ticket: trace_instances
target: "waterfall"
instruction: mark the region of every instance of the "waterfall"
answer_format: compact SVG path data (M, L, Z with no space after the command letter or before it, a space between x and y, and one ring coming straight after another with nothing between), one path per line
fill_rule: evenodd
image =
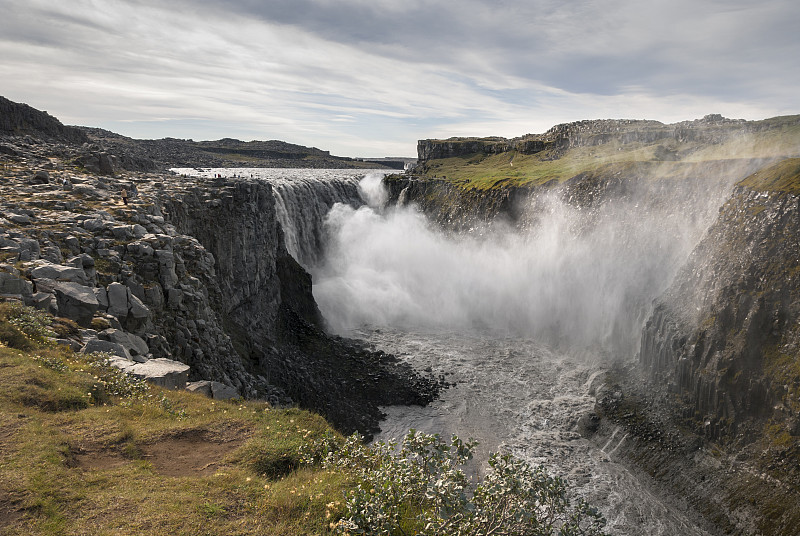
M361 176L342 176L336 174L323 180L318 178L304 177L281 178L270 180L274 191L278 218L283 228L285 245L290 254L307 270L319 263L325 241L323 222L326 216L335 203L339 203L356 208L364 204L359 193L358 184Z
M284 240L287 250L307 271L320 264L324 245L326 241L324 223L326 216L336 203L356 209L370 201L371 192L365 191L358 185L366 175L380 180L386 172L379 170L347 169L271 168L215 168L204 170L197 170L190 168L174 168L175 172L196 176L215 177L220 174L223 178L235 177L265 180L272 185L275 198L277 216L284 234Z

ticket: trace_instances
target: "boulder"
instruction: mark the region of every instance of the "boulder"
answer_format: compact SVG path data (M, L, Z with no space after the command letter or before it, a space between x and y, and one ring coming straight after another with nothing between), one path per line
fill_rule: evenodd
M40 266L31 270L31 276L33 280L44 278L60 281L66 281L85 285L89 282L83 269L72 266L67 266L58 264L54 264L48 261L40 261Z
M211 382L207 380L201 380L187 383L186 388L187 391L196 392L204 395L208 397L212 397Z
M128 302L129 290L123 285L117 282L113 282L107 286L108 304L108 313L122 320L128 316Z
M29 179L28 183L33 185L38 184L48 184L50 181L50 176L48 172L44 170L40 170L35 172L35 174Z
M14 223L21 225L27 225L31 223L31 217L27 215L23 214L10 214L7 219Z
M101 219L97 218L93 218L84 220L82 226L88 231L95 233L100 232L104 230L108 224Z
M143 363L137 363L127 369L134 375L154 384L171 389L184 389L188 380L189 366L183 363L169 359L163 358L156 358Z
M210 398L213 398L219 400L227 400L239 397L239 393L237 389L223 383L215 381L203 380L199 381L187 383L186 390L201 393Z
M29 296L33 295L33 286L31 282L6 272L0 272L0 294L9 294Z
M101 287L93 287L92 289L99 304L99 309L103 311L107 311L109 306L108 293L106 289Z
M102 152L97 155L99 171L104 174L113 175L117 172L117 160L116 156L110 155L108 153Z
M133 293L129 293L129 300L128 304L129 310L129 317L137 320L141 320L146 318L150 315L150 311L148 307L137 297Z
M41 250L38 240L23 238L18 241L20 251L19 260L24 262L39 259Z
M90 325L93 316L99 307L98 301L94 294L93 289L73 282L57 282L54 288L58 309L60 315L73 320L81 326L86 327Z
M231 386L216 381L212 381L211 384L212 398L222 400L226 400L240 397L238 390Z
M145 341L136 335L124 331L119 329L109 328L97 334L99 339L116 343L124 346L131 356L139 355L143 356L149 353L149 349Z
M88 340L81 350L82 353L87 354L95 352L106 352L127 360L132 361L132 357L124 346L118 343L94 338Z
M107 289L108 313L118 318L127 329L132 330L139 328L150 315L150 309L137 297L132 293L130 288L118 282L115 282L108 285Z
M54 293L46 292L38 292L31 295L28 301L28 304L37 309L46 311L52 314L57 314L57 302Z

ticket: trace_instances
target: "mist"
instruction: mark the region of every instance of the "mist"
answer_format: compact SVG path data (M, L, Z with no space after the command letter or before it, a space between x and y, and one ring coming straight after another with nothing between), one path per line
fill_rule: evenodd
M385 207L387 196L379 176L367 176L358 187L368 204L359 208L336 203L324 220L328 238L323 263L313 268L314 294L330 330L343 334L360 326L462 330L486 330L533 338L562 349L620 358L636 353L640 331L653 299L663 292L715 216L730 187L730 183L680 180L646 181L620 196L611 196L589 208L565 201L561 189L540 196L527 207L529 220L537 222L523 229L497 223L476 234L453 234L430 222L415 206Z

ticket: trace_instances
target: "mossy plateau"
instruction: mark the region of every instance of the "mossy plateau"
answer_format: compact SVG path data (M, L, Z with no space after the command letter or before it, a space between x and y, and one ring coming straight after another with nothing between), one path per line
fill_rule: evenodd
M552 132L542 135L541 150L531 153L516 149L526 138L504 140L499 138L432 140L425 140L426 145L447 144L449 157L422 158L416 171L427 177L443 178L465 188L488 189L503 186L535 186L551 182L562 182L578 175L602 172L609 165L644 165L657 176L686 176L685 170L693 165L734 160L763 160L772 161L800 155L800 116L784 116L753 122L726 120L719 124L698 122L687 122L674 125L642 125L633 121L610 130L606 122L596 122L597 126L577 124L561 125L550 130L563 130L563 137L552 141ZM597 128L603 131L593 134L591 128ZM428 149L426 154L439 154Z
M739 182L738 185L752 190L769 192L790 193L794 195L800 195L800 158L789 158L771 166L762 169Z

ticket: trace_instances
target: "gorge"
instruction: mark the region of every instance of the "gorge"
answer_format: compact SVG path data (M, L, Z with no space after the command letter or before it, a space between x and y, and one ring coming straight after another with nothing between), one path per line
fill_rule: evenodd
M28 278L14 263L43 260L62 266L72 248L95 259L95 289L121 283L151 311L141 322L123 320L123 328L147 341L149 353L190 364L192 379L214 380L237 389L240 395L312 407L345 431L380 432L380 437L403 435L408 427L480 439L482 452L503 448L570 478L580 495L601 506L613 534L796 534L799 485L798 264L800 170L797 116L743 123L710 115L699 121L666 126L652 122L583 122L556 127L540 137L421 141L417 168L412 174L385 176L387 171L177 167L174 173L83 172L65 164L64 154L102 152L63 138L40 141L9 134L2 140L9 163L3 198L5 273ZM143 204L127 210L107 209L108 199L134 180ZM54 178L67 177L76 188L63 194L57 184L27 185L29 174L46 165ZM145 156L119 153L116 163L141 162Z

